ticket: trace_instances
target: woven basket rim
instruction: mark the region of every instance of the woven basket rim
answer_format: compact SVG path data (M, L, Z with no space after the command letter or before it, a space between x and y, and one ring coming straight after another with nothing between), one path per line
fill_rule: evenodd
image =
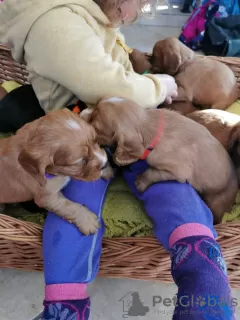
M103 238L103 244L99 276L110 278L124 278L159 281L169 283L173 282L170 270L170 258L169 254L160 244L154 236L143 236L145 237L107 238ZM0 262L0 267L36 271L43 271L42 248L42 227L35 223L19 220L10 216L0 214L0 245L1 249ZM240 288L240 236L239 231L240 225L240 221L237 222L227 223L216 225L216 229L219 234L218 240L228 267L229 280L232 288Z

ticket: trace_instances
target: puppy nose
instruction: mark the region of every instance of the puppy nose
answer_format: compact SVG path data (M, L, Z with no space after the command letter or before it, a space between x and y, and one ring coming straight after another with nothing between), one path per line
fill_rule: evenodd
M108 161L106 161L101 168L101 170L103 170L107 167L108 163Z

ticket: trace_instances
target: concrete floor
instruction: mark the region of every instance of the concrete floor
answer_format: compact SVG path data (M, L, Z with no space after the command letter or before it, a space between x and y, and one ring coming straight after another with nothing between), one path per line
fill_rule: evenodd
M173 309L173 307L164 307L160 305L152 307L153 296L159 296L172 299L176 292L176 286L173 284L169 284L121 279L120 280L99 278L89 287L89 292L92 298L92 320L119 320L123 318L126 305L129 298L129 292L138 292L142 302L151 309L145 317L133 317L133 319L147 319L149 320L162 319L170 320ZM0 320L32 320L40 314L42 310L42 306L44 287L43 273L32 273L13 270L5 270L0 270ZM128 45L149 53L154 43L158 40L168 36L179 36L180 28L165 27L153 26L134 25L123 29ZM233 290L233 296L240 301L240 290Z
M128 292L138 292L142 302L145 306L149 306L150 310L147 315L146 319L150 320L165 319L171 319L172 307L167 308L160 305L155 307L150 307L152 304L153 296L160 296L172 299L176 292L176 285L171 285L159 283L124 279L110 279L98 278L88 289L89 293L92 298L92 311L91 320L121 320L123 317L127 302L130 296ZM42 306L44 287L43 273L32 273L13 270L0 270L0 286L1 290L0 301L0 320L33 320L42 310ZM145 317L133 317L133 319L142 319Z
M159 297L173 299L177 290L175 284L167 284L156 282L141 281L124 279L110 279L98 278L89 287L89 293L92 299L92 307L91 320L121 320L128 310L127 305L128 301L131 300L131 292L138 292L141 300L144 305L149 307L149 310L145 316L131 317L132 319L161 320L159 319L171 320L174 306L166 307L161 304L153 305L153 301L154 297ZM14 270L0 270L0 320L32 320L40 314L42 310L42 306L44 287L43 273L25 272ZM233 296L240 304L240 290L233 290ZM240 308L238 305L237 314L240 317Z

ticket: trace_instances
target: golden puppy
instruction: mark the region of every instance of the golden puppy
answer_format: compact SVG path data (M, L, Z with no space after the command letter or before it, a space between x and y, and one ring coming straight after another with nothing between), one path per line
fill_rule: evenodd
M133 49L132 53L129 54L129 58L132 64L133 68L136 73L142 74L147 71L151 71L149 70L153 67L152 66L150 62L150 57L147 56L147 55L136 49Z
M176 38L167 38L156 43L153 49L152 58L152 73L165 73L174 76L178 87L178 96L169 107L183 114L186 114L195 111L196 106L200 109L219 109L224 110L235 101L237 100L239 94L235 76L231 69L223 63L206 57L196 57L194 52ZM181 102L187 102L187 105L183 104Z
M240 167L240 116L226 111L220 110L201 110L203 111L198 111L188 114L187 117L199 123L208 129L211 134L219 141L230 154L234 163L236 167Z
M98 141L101 145L116 146L116 150L114 154L114 160L118 165L123 166L128 165L140 159L145 159L150 166L143 174L139 175L136 181L136 186L138 190L142 192L148 188L152 184L161 181L172 180L176 180L180 182L188 182L201 194L213 213L215 223L221 222L224 213L230 209L235 199L238 189L238 183L236 173L230 158L227 152L217 140L210 134L208 130L201 125L175 112L165 109L145 109L131 101L120 98L111 98L100 101L95 109L85 110L80 115L95 128Z
M64 197L60 191L68 182L72 178L87 181L97 180L104 175L104 169L107 168L107 157L105 151L100 148L96 140L96 134L94 129L82 119L67 109L54 111L39 119L27 124L18 131L15 136L0 140L0 164L1 168L0 187L1 191L0 196L0 203L11 203L28 201L33 199L37 205L55 213L61 217L73 223L85 234L95 233L98 227L98 219L96 215L80 204L72 202ZM54 177L47 179L46 173L54 175Z

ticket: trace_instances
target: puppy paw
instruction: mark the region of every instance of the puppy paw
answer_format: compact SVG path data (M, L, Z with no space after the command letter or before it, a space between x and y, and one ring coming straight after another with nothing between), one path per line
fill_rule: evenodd
M81 218L79 217L80 218L76 221L76 225L83 234L87 236L91 234L96 234L97 231L100 226L97 215L91 212L86 208L83 208L87 211L83 213L85 214L81 214Z
M139 175L136 179L135 184L136 187L139 192L143 192L147 189L148 185L147 187L146 182L145 184L143 180Z

